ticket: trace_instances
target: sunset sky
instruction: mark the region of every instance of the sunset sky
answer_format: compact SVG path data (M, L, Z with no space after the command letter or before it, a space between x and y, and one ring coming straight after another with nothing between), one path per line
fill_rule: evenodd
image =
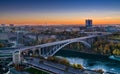
M0 0L0 23L9 24L47 24L45 23L50 24L83 24L85 23L85 19L93 19L94 22L92 23L97 24L120 24L120 0Z

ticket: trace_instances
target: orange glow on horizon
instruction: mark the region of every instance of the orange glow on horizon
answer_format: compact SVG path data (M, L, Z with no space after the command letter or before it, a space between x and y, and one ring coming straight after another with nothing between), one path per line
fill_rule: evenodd
M0 18L0 23L3 24L12 24L10 23L15 24L21 24L19 25L26 24L30 24L35 25L39 24L37 25L42 24L56 24L54 25L61 24L65 24L63 25L68 24L83 24L84 26L85 22L85 19L69 19L71 20L61 19L63 20L58 19L54 20L56 19L47 19L49 20L43 19L38 20L40 19L11 19L13 20L9 19L11 20L5 19L7 20L3 19L5 20L1 19ZM120 24L120 19L94 19L93 17L92 21L93 19L93 24Z
M93 24L120 24L120 13L117 11L104 11L94 12L96 11L87 12L83 11L85 12L81 12L77 11L79 12L58 12L50 13L52 12L40 13L39 12L33 13L32 12L26 13L27 12L23 13L18 13L14 14L16 13L2 14L4 15L0 14L1 18L0 19L0 24L12 24L10 23L15 24L21 25L24 24L22 25L27 24L35 25L44 24L56 24L54 25L61 24L80 24L84 25L85 24L85 20L87 19L91 19L93 20Z

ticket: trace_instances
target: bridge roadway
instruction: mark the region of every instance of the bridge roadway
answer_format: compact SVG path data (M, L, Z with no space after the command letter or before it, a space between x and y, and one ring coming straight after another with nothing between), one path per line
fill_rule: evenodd
M40 48L47 47L59 44L66 43L71 41L75 42L74 41L82 40L81 41L85 39L93 38L101 35L90 35L92 36L87 36L78 38L70 39L59 41L54 42L50 43L43 44L39 45L26 47L18 49L15 50L18 50L23 51L27 49L39 48L40 46Z

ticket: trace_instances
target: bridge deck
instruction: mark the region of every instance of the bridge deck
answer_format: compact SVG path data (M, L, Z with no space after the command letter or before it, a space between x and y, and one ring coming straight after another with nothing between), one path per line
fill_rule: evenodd
M16 49L22 51L23 51L27 49L30 49L39 47L44 48L42 47L47 47L59 44L66 43L71 41L84 40L84 39L96 37L98 35L91 35L93 36L88 36L77 38L64 40L55 42L43 44L34 46L27 47L20 49Z

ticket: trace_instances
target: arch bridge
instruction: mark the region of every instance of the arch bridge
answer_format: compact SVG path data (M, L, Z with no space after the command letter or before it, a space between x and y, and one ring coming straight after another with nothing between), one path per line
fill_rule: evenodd
M49 57L47 56L52 56L60 50L66 46L72 43L81 42L79 43L85 44L83 45L89 48L91 48L91 45L94 41L96 37L104 36L102 35L90 35L92 36L87 36L78 38L70 39L60 41L49 43L39 45L26 47L24 48L17 49L14 51L19 51L19 52L23 54L21 55L27 55L25 54L29 55L27 54L32 55L33 55L33 54L38 56ZM27 53L29 52L33 52L31 54Z

